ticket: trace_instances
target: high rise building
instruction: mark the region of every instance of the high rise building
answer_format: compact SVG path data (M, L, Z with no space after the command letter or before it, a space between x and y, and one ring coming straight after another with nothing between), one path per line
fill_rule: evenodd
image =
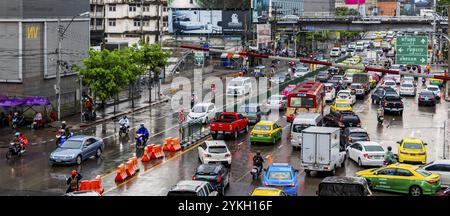
M303 16L304 10L304 0L271 0L269 10L269 15L272 17L282 17L288 15L292 15Z
M303 16L334 16L335 14L335 0L304 0L304 11Z

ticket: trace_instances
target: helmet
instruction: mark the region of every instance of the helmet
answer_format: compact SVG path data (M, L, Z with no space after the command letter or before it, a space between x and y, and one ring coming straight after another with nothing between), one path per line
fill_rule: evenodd
M257 151L257 154L258 156L262 154L261 153L260 151Z
M72 170L71 173L71 174L73 177L77 175L78 174L76 170Z
M126 119L127 117L128 116L123 116L123 119Z
M144 123L140 123L140 127L145 127Z
M15 135L16 136L20 136L20 132L16 132Z
M393 147L389 146L387 147L388 151L391 151L393 149L391 148Z

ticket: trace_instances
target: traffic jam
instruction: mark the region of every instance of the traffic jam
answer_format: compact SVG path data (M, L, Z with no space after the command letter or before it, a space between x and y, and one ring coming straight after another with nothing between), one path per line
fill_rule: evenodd
M238 53L271 61L271 67L260 66L248 71L239 73L228 82L224 93L210 101L192 100L190 109L184 113L172 112L169 104L162 104L155 108L121 117L102 125L90 127L72 134L66 139L68 128L52 140L52 144L27 155L35 161L31 164L16 160L10 151L5 152L13 169L1 171L12 177L3 179L3 183L10 183L25 178L38 178L39 173L26 172L23 167L44 172L44 179L39 183L22 181L19 187L64 194L65 188L67 196L88 195L121 196L137 195L152 196L396 196L400 195L419 196L448 196L450 192L450 160L446 159L445 122L448 118L448 104L445 100L444 88L449 76L441 66L395 64L391 53L398 37L407 36L409 32L369 32L360 40L343 44L336 44L322 60L290 58L253 53ZM258 88L249 78L268 78L268 89L277 87L278 91L259 102L255 103L242 100ZM182 146L179 136L183 129L178 126L182 122L193 122L202 124L200 131L203 136L186 147ZM212 101L226 98L237 101L234 110L225 110ZM180 46L184 48L216 51L212 49L191 46ZM54 133L48 133L46 137L54 137Z

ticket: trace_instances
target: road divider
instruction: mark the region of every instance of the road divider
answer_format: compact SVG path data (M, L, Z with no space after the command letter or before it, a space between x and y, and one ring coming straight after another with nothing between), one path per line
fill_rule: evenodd
M84 180L80 182L79 191L95 191L100 194L103 194L104 190L104 189L102 186L101 176L99 175L98 174L94 180Z
M165 156L162 150L162 145L160 144L155 144L157 145L153 145L152 150L150 156L151 159L157 159L165 157Z
M164 151L168 151L175 152L182 149L181 148L181 147L179 138L175 138L169 137L164 140L165 141L163 149Z
M115 179L116 182L121 182L135 175L139 172L138 161L136 156L134 156L131 158L125 163L120 164L117 169L117 173Z

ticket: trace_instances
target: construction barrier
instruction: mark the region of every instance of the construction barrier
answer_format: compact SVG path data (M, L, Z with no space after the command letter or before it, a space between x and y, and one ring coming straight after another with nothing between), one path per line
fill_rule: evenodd
M115 181L119 182L124 181L127 177L126 168L124 164L120 164L117 168L117 174L115 178Z
M79 187L78 191L95 191L100 194L101 194L105 191L104 190L101 183L101 176L99 175L93 180L85 180L81 181Z
M131 177L136 174L139 170L137 162L137 158L135 157L133 157L129 159L125 164L126 171L127 177Z
M152 159L156 159L164 157L164 154L162 150L162 145L160 144L156 144L158 145L154 145L152 148L151 154L150 158Z
M180 150L181 148L181 147L180 143L179 138L174 138L170 137L165 139L165 142L163 150L166 151L170 151L174 152Z
M148 162L152 159L150 158L151 154L154 144L153 144L146 146L144 149L144 153L141 159L141 162Z

